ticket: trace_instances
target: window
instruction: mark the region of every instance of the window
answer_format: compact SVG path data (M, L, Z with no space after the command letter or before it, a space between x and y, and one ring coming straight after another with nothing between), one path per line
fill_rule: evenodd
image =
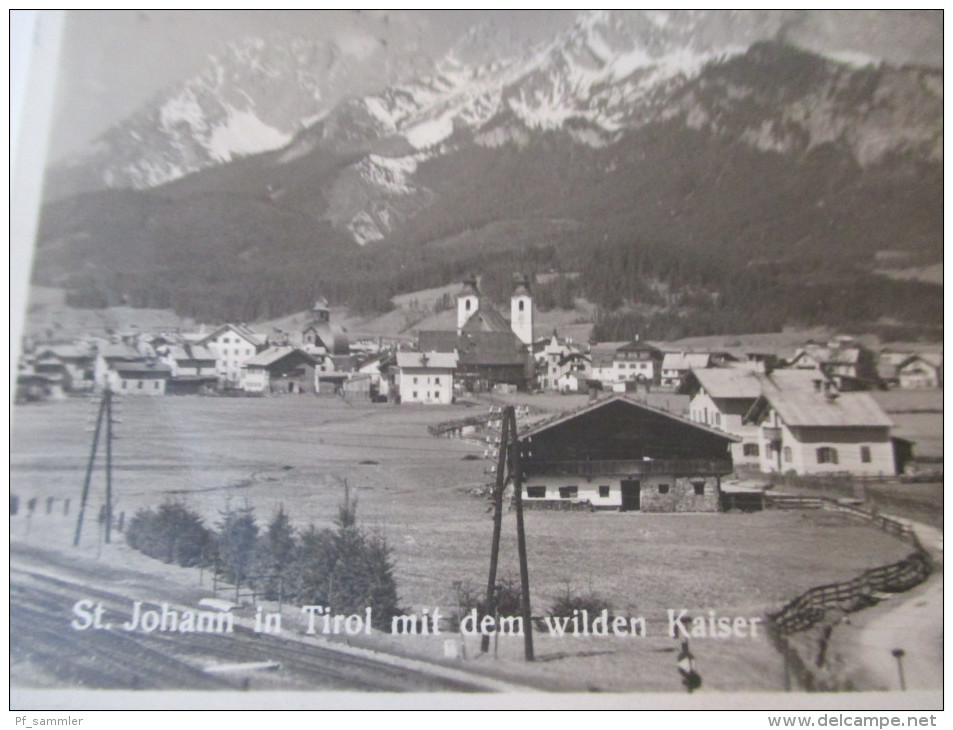
M575 498L578 494L578 486L566 486L564 487L559 487L559 492L560 498L564 499Z
M610 496L610 485L599 485L598 491L599 497L605 498Z
M669 493L670 484L659 484L658 487L658 493L661 494L665 494Z
M759 445L755 443L748 443L743 445L743 456L759 456Z
M439 377L435 377L434 380L434 384L436 385L440 385L440 379Z
M694 494L697 496L703 496L705 492L705 484L704 480L696 480L691 482L694 489Z
M413 377L412 381L414 385L418 384L418 379L417 377Z
M471 302L468 298L466 301L465 299L465 307L466 311L469 311L471 308Z
M715 414L715 424L718 426L722 425L721 424L721 415L718 411Z
M137 381L137 389L142 390L144 385L143 381L139 380L141 381Z
M523 300L519 300L518 305L518 309L520 312L524 311L525 306L525 302Z
M545 498L546 494L546 486L527 486L527 494L528 498Z
M783 449L784 462L789 463L792 461L792 451L791 447L787 446Z
M413 399L417 399L418 398L418 394L417 391L413 391L412 396Z
M869 446L861 446L860 449L861 463L871 463L871 451Z
M122 383L122 389L127 389L127 381L123 380Z
M159 381L155 381L154 384L154 388L155 390L159 390L160 388L160 383Z
M827 463L838 464L838 455L837 450L831 447L819 447L816 452L817 463Z

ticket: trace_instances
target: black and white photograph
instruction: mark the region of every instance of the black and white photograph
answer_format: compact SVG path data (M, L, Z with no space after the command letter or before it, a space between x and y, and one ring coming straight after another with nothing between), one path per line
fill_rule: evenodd
M11 65L12 89L25 99L20 124L11 110L11 238L9 526L10 708L24 728L47 723L43 713L109 709L580 708L761 711L772 725L821 711L831 727L878 714L929 727L943 707L943 10L402 10L39 10L22 38L28 60Z

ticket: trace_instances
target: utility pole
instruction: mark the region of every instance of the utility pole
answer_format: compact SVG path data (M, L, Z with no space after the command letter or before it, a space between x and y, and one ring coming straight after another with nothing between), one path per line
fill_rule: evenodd
M498 457L496 473L496 482L493 494L494 519L489 574L486 595L486 607L487 615L494 615L496 607L496 581L501 534L503 493L505 489L506 455L506 443L508 436L508 421L504 416L502 420L501 436L498 447ZM489 635L483 634L481 641L481 652L488 653L490 640Z
M508 475L513 481L517 523L517 540L519 556L521 593L521 613L524 630L524 652L526 661L534 661L528 567L522 507L522 476L520 467L519 448L515 411L513 405L503 408L496 483L494 494L494 525L491 549L491 561L488 581L486 615L496 615L496 577L498 564L504 492ZM485 654L489 649L489 635L483 634L480 648Z
M112 513L112 423L113 423L111 390L107 388L104 394L106 426L106 492L105 515L105 543L110 544Z
M106 397L104 393L98 413L90 455L86 470L77 523L73 543L74 547L78 546L81 534L82 526L96 452L97 450L100 431L106 407Z

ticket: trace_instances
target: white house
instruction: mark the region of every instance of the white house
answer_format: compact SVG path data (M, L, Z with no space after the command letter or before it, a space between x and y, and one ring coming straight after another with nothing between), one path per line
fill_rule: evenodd
M660 383L662 387L678 388L683 378L689 371L712 367L712 357L710 353L679 353L669 352L664 355L661 365L661 376Z
M791 472L799 474L847 473L854 475L891 475L896 472L894 449L890 434L893 423L869 394L864 392L838 393L834 391L797 388L784 390L779 388L768 378L762 378L762 392L746 416L744 421L758 425L761 442L761 472Z
M570 341L559 338L555 330L550 338L542 347L537 342L535 354L537 380L539 387L545 390L558 390L562 392L567 389L576 390L575 386L579 380L584 380L589 377L591 360L581 349ZM570 374L575 375L573 387L570 388L567 378Z
M905 389L940 388L943 384L943 362L942 355L929 353L925 353L910 356L900 364L897 371L899 386Z
M663 357L661 351L650 345L636 341L630 342L606 342L593 345L591 349L592 378L601 382L605 387L610 388L613 384L634 380L651 382L657 382L660 375L660 367Z
M742 440L731 445L733 464L760 467L760 431L757 425L744 422L744 418L761 394L761 383L754 371L745 368L705 368L691 371L685 377L689 389L694 393L689 407L691 420L738 436Z
M402 351L397 353L397 360L400 398L402 403L451 404L453 397L453 376L457 363L456 353L424 352L406 352Z
M267 345L267 337L251 330L243 325L226 324L219 327L212 332L197 339L195 344L205 346L216 356L216 371L222 386L240 388L244 364Z

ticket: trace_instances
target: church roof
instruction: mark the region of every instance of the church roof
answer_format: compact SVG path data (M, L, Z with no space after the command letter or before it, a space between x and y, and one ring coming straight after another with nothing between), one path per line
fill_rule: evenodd
M467 320L462 329L465 332L473 333L478 332L512 332L510 325L499 312L492 308L486 307L481 307Z

